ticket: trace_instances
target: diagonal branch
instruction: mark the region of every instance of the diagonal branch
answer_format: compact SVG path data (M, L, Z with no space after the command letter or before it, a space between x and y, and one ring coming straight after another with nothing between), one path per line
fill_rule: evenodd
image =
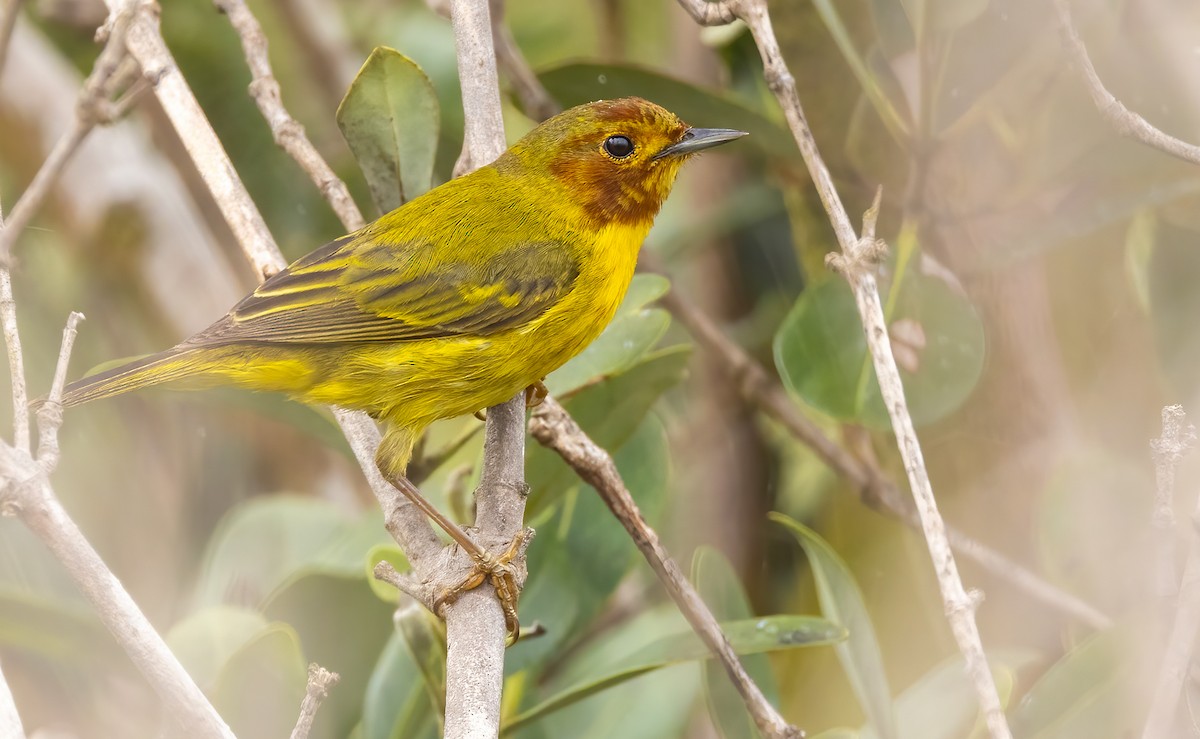
M1073 64L1079 73L1099 113L1115 130L1119 135L1134 139L1180 159L1200 165L1200 146L1192 145L1169 135L1149 123L1145 118L1129 109L1109 91L1099 77L1076 27L1073 23L1067 0L1053 0L1055 14L1059 24L1059 28Z
M892 350L873 269L884 247L874 236L880 196L864 217L861 238L856 232L817 147L803 111L793 77L784 60L772 26L766 0L727 0L717 3L706 3L701 0L678 0L700 23L727 22L729 13L746 23L760 52L767 84L778 100L842 249L829 264L843 273L852 288L885 404L890 416L937 578L948 620L975 690L992 739L1012 739L1001 701L985 655L974 616L979 594L968 594L964 589L927 473Z

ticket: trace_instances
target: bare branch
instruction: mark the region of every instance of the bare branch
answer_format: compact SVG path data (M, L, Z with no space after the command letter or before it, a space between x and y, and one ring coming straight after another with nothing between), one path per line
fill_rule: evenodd
M22 346L20 340L10 270L0 262L0 327L2 327L9 363L14 420L14 430L13 443L17 450L27 453L31 451L30 440L28 398L24 370ZM3 238L5 227L2 209L0 209L0 238Z
M1142 737L1148 739L1171 736L1182 687L1194 653L1197 634L1196 625L1200 620L1200 498L1198 498L1192 517L1189 553L1182 580L1179 585L1178 601L1154 696ZM1155 527L1159 529L1159 538L1166 541L1162 556L1170 558L1169 565L1173 574L1174 536L1173 493L1176 465L1196 444L1196 428L1187 422L1182 406L1174 405L1162 409L1163 434L1151 443L1155 460L1157 484ZM1160 525L1160 519L1169 519L1169 525Z
M938 580L947 617L979 700L992 739L1011 739L1011 735L973 615L979 598L964 589L932 490L891 347L873 270L882 246L874 239L874 224L879 202L864 216L863 239L857 235L814 140L805 117L792 74L787 67L772 26L766 0L726 0L714 8L697 0L678 0L700 23L710 23L715 16L724 22L732 19L718 11L725 8L747 25L763 59L765 81L780 104L831 223L842 252L829 262L846 276L852 288L880 386L892 422Z
M738 17L731 3L727 1L691 0L679 0L679 4L702 26L711 26L730 24Z
M1071 58L1100 114L1115 130L1119 135L1134 139L1173 156L1200 165L1200 146L1189 144L1169 135L1152 125L1143 117L1129 109L1108 90L1098 75L1085 46L1072 20L1067 0L1053 0L1060 31Z
M283 105L280 86L271 69L267 49L267 40L260 25L243 0L214 0L214 4L225 13L240 37L245 56L254 77L249 87L250 93L270 127L275 141L302 167L325 197L348 231L356 231L365 224L362 214L353 200L346 185L341 181L307 138L303 128L288 112Z
M308 668L308 674L306 692L297 722L291 734L291 739L307 739L312 728L316 713L332 687L340 680L340 675L326 669L315 663L311 663Z
M1196 443L1196 427L1186 423L1186 415L1181 405L1172 405L1162 408L1162 431L1160 437L1151 442L1156 475L1156 491L1152 525L1156 532L1156 543L1158 550L1158 559L1155 577L1155 591L1158 596L1169 598L1174 595L1178 586L1175 563L1176 523L1174 510L1176 469L1179 463Z
M610 455L589 438L555 399L547 397L534 412L530 424L530 432L539 443L559 454L578 476L594 488L627 531L695 631L720 661L743 699L759 730L767 737L802 737L803 733L787 723L767 700L745 670L713 616L643 517Z
M12 210L6 227L0 234L0 261L8 262L11 258L12 246L33 218L69 160L87 135L97 124L109 122L125 108L115 109L109 103L109 98L116 90L132 81L130 75L134 68L121 65L125 57L124 39L140 0L121 0L113 3L109 20L97 31L97 39L106 38L106 42L91 72L84 83L77 102L75 116L70 128L56 143L50 154Z
M39 440L37 457L39 465L47 476L57 467L59 456L57 433L62 423L63 408L61 402L68 367L79 323L84 317L82 313L72 312L69 316L65 325L58 359L50 393L45 401L38 410L37 417L39 432Z

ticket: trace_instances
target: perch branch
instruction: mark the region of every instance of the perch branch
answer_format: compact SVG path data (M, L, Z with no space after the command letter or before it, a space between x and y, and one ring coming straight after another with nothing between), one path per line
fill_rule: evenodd
M1169 135L1149 123L1145 118L1129 109L1109 91L1099 77L1080 35L1072 20L1067 0L1053 0L1060 31L1073 63L1080 75L1097 110L1119 135L1137 140L1177 158L1200 165L1200 147L1185 142Z
M767 700L745 670L717 622L642 515L609 454L591 440L555 399L549 397L534 411L529 430L539 443L559 454L581 479L593 487L625 528L695 631L720 661L743 699L759 730L767 737L802 737L803 733L787 723Z
M907 404L889 338L873 270L884 246L874 238L879 199L864 217L861 239L855 230L807 124L792 74L787 67L772 26L766 0L727 0L711 4L700 0L678 0L701 24L726 23L737 17L747 25L763 60L765 80L780 104L831 223L842 252L830 263L841 271L852 288L885 404L889 412L939 584L946 614L959 649L962 654L992 739L1011 739L1011 734L973 615L980 598L964 589L936 502Z
M329 691L341 679L339 674L328 670L315 663L311 663L308 667L308 673L305 697L302 702L299 716L296 724L291 734L291 739L308 739L317 712Z
M1151 706L1142 737L1148 739L1171 736L1182 688L1194 653L1197 634L1196 625L1200 620L1200 497L1193 512L1189 551L1182 580L1179 585L1177 606ZM1161 437L1151 443L1156 469L1157 486L1156 507L1172 504L1176 465L1196 444L1196 428L1188 424L1182 406L1165 406L1162 411L1163 431ZM1167 539L1167 546L1164 556L1172 556L1174 551L1174 514L1170 512L1170 529L1159 531L1158 538ZM1155 510L1156 528L1161 511Z
M9 362L14 421L13 444L18 451L26 453L31 452L30 439L28 397L25 382L22 348L19 335L15 302L12 289L11 274L9 269L0 259L0 326L3 330L5 343ZM4 237L5 225L2 210L0 208L0 238Z

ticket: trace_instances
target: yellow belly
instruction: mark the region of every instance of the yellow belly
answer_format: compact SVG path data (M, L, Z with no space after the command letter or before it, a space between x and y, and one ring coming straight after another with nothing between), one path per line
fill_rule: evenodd
M638 248L646 233L644 228L612 227L601 233L591 247L604 252L600 257L581 260L587 266L579 276L572 292L536 319L513 330L487 337L465 337L419 340L393 344L366 344L336 349L322 358L323 371L290 382L292 395L306 402L338 405L370 411L383 420L417 431L435 420L463 415L504 401L561 366L597 338L611 320L632 279Z

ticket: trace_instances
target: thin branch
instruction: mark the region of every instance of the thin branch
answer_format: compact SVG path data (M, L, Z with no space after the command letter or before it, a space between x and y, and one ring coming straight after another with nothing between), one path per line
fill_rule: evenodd
M593 442L554 398L546 398L534 412L529 430L539 443L559 454L580 478L596 489L606 504L626 529L677 605L699 636L718 658L744 701L759 730L767 737L802 737L803 733L786 722L769 702L745 670L716 620L643 517L610 455Z
M25 0L7 0L0 12L0 76L3 75L7 53L19 14Z
M1137 140L1175 157L1196 164L1200 164L1200 146L1192 145L1169 135L1149 123L1145 118L1129 109L1109 91L1099 77L1086 48L1072 20L1067 0L1053 0L1060 31L1071 58L1100 114L1115 130L1119 135Z
M1181 405L1172 405L1163 407L1161 414L1162 428L1161 436L1150 443L1155 466L1156 488L1155 503L1152 519L1158 553L1155 583L1155 594L1161 597L1169 598L1174 595L1178 586L1175 561L1176 523L1174 508L1176 467L1181 460L1195 444L1196 434L1194 426L1186 423L1186 415Z
M10 269L0 261L0 327L2 327L9 363L14 422L14 430L13 443L17 450L27 453L31 451L30 440L28 398L25 380L22 349L19 335L15 302L13 294ZM0 207L0 238L3 238L5 227L2 209Z
M109 101L110 96L119 88L133 81L130 75L136 68L123 65L126 57L124 42L127 31L141 0L122 0L113 3L108 21L97 31L97 38L106 40L91 72L83 84L76 106L75 116L67 132L59 139L10 213L7 226L0 234L0 261L7 263L11 257L12 246L32 220L70 159L91 130L98 124L110 122L124 111L124 105L117 109Z
M57 432L62 423L63 408L61 402L67 371L77 332L78 325L84 318L83 313L73 312L69 316L63 331L60 351L50 391L46 400L39 408L37 414L39 437L37 456L39 465L47 476L56 469L59 461L59 449Z
M295 160L312 179L348 230L355 231L361 228L365 222L347 187L328 165L308 139L302 126L291 116L283 105L280 86L272 71L267 50L267 40L260 25L243 0L214 0L214 4L225 13L241 39L243 50L253 76L249 87L250 93L270 127L275 142Z
M891 347L873 270L883 245L874 238L879 199L864 217L861 239L855 231L807 124L792 74L787 67L772 26L766 0L727 0L717 3L706 3L701 0L678 0L702 24L727 23L735 17L746 23L761 55L765 80L780 105L831 223L842 252L830 263L845 275L852 288L885 404L888 409L939 583L946 614L975 690L992 739L1012 739L1003 709L985 654L973 614L979 600L978 593L968 594L964 589L934 496Z
M1189 553L1179 591L1178 601L1156 689L1143 733L1143 739L1157 739L1171 735L1182 687L1194 654L1197 635L1196 625L1200 620L1200 496L1193 511ZM1196 444L1196 428L1186 422L1186 416L1181 405L1163 407L1162 414L1163 431L1161 437L1151 443L1155 461L1157 485L1156 508L1172 505L1176 466ZM1167 540L1166 556L1174 556L1174 515L1171 511L1169 529L1159 531L1159 537ZM1155 521L1157 528L1161 512L1156 510Z
M117 579L107 567L63 508L49 483L49 473L57 456L34 459L27 453L0 442L0 478L5 483L0 491L0 513L19 517L55 556L93 606L99 617L163 701L168 713L189 735L232 738L232 733ZM54 435L61 420L62 377L69 359L79 314L72 314L65 332L53 389L46 406L53 409L39 423L43 435Z
M16 707L12 693L2 671L0 671L0 736L4 739L25 739L25 734L21 719Z
M308 668L308 676L305 696L302 702L299 716L296 724L291 734L291 739L307 739L311 731L316 713L327 696L329 690L340 680L340 675L326 669L315 663L311 663Z

